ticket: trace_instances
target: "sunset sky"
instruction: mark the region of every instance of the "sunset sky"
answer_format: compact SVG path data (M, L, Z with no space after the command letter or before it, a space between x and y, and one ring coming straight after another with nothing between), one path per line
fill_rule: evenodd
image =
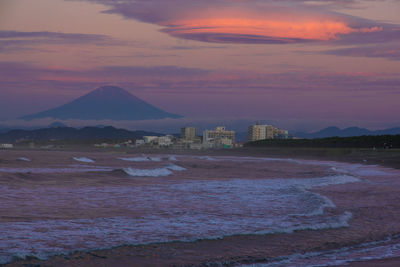
M249 122L266 121L287 129L310 131L333 125L342 127L355 126L378 129L400 126L400 0L145 0L0 0L0 124L19 124L16 118L63 104L103 85L116 85L169 112L184 115L185 119L131 123L124 126L154 130L164 127L179 127L185 124L204 126L224 123L243 131Z

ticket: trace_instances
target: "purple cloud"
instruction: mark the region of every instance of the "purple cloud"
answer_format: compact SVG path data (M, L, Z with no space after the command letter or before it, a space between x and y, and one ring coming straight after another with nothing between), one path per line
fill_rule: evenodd
M107 66L86 70L76 70L47 68L30 64L14 62L0 62L0 92L3 90L12 90L12 88L22 88L27 84L36 88L42 86L42 88L59 88L65 90L80 90L83 88L91 88L106 84L129 84L134 87L139 88L170 88L177 84L187 81L203 79L209 75L211 71L195 68L188 68L173 66L154 66L150 67L138 66Z
M382 44L371 46L365 46L346 48L329 50L323 52L323 54L341 56L365 57L378 58L383 58L391 60L400 60L400 43L390 43L388 44Z
M235 71L211 71L203 69L172 66L156 66L152 67L132 66L107 66L86 70L75 70L47 68L24 63L6 62L0 62L0 91L9 90L37 85L35 88L49 88L65 90L80 90L106 84L112 84L127 85L138 90L144 89L148 91L170 93L174 94L223 93L245 94L252 93L259 93L269 91L284 91L288 92L295 91L334 91L338 92L343 91L372 91L392 93L398 91L400 86L400 78L390 74L331 73L298 71L299 72L265 73L254 73Z
M38 32L28 32L14 31L0 30L0 52L8 52L16 50L26 50L33 49L34 46L42 44L59 45L65 45L63 44L73 45L90 44L102 46L105 45L120 45L124 43L106 35L92 34L69 33L53 32L44 31Z

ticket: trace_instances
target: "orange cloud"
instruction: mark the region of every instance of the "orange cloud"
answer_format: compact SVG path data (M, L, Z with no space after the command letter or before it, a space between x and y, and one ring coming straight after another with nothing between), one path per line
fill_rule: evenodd
M339 35L348 34L358 32L366 33L370 32L381 31L380 27L356 29L349 26L344 22L332 20L324 20L294 21L289 21L261 19L239 18L205 18L203 19L191 19L163 22L162 25L168 27L165 31L174 36L205 34L219 34L242 35L249 35L269 38L315 40L328 40L337 39Z

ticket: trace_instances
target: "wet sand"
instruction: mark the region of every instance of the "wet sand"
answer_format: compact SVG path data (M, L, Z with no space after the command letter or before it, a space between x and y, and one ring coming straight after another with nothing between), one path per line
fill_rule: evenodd
M200 240L193 242L179 242L157 243L146 245L122 246L112 249L73 253L68 256L55 256L46 261L31 259L15 261L7 266L24 266L24 264L37 264L45 266L212 266L216 265L231 266L247 264L266 263L279 257L312 252L323 252L385 239L392 237L387 243L398 243L400 230L400 177L397 171L389 169L383 169L387 172L395 174L390 176L373 175L367 177L368 183L356 183L315 188L311 190L329 198L336 205L336 209L327 209L326 213L341 213L349 210L352 214L349 227L333 229L313 230L304 230L286 234L250 235L235 235L213 240ZM96 165L105 165L110 164L110 153L23 151L0 151L0 166L15 167L40 165L52 168L58 167L51 162L58 162L66 159L71 165L78 163L71 158L78 156L96 159ZM73 187L86 186L96 183L96 179L102 179L102 175L109 175L98 172L95 176L61 174L64 187ZM229 179L234 177L215 170L225 162L212 162L200 163L195 160L182 165L190 170L198 167L204 169L210 165L210 174L218 173L218 179ZM16 186L30 187L38 185L38 176L42 177L40 183L47 186L55 181L51 179L45 179L41 176L36 174L18 174L20 179ZM254 172L253 179L263 179L267 173L273 178L276 174L284 173L289 179L293 174L278 163L268 168L268 172L263 172L262 168ZM396 266L400 263L399 258L393 258L364 262L351 262L348 266ZM318 166L308 167L298 172L299 177L319 176L330 173L328 169ZM24 215L23 207L18 207L12 211L8 211L6 219L2 215L2 220L8 220L12 217L19 221ZM238 166L235 177L245 174L252 170L251 165L237 162ZM10 177L14 174L1 174L0 179L5 184ZM72 209L70 213L58 215L67 217L78 216ZM14 161L20 157L28 157L32 162ZM124 174L113 172L113 176L124 180ZM202 178L194 171L190 177L194 180ZM126 166L124 162L117 160L113 164L121 167ZM126 154L113 153L112 157L126 157ZM109 182L116 185L122 182L117 179ZM130 183L146 183L146 181L135 180ZM179 175L188 175L179 173L172 179L179 179ZM139 166L146 167L148 163L144 162ZM54 216L54 211L46 211ZM44 211L40 216L47 216ZM107 213L116 211L109 210Z

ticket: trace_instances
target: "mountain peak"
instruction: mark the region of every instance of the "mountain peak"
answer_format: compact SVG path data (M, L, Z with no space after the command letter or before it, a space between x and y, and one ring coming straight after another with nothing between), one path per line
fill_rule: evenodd
M101 94L105 95L109 94L122 95L131 95L127 90L120 88L122 87L114 86L104 86L100 87L89 93L97 94Z
M92 91L78 98L73 101L56 108L47 110L39 113L22 117L22 119L29 120L40 118L49 118L65 120L69 119L88 120L129 120L133 121L138 120L145 120L171 118L180 118L182 116L166 112L146 102L135 96L126 90L116 86L103 86Z
M122 88L115 86L102 86L92 91L81 97L81 98L102 99L109 102L109 101L120 100L125 100L129 99L135 101L143 101L138 98L126 90Z

